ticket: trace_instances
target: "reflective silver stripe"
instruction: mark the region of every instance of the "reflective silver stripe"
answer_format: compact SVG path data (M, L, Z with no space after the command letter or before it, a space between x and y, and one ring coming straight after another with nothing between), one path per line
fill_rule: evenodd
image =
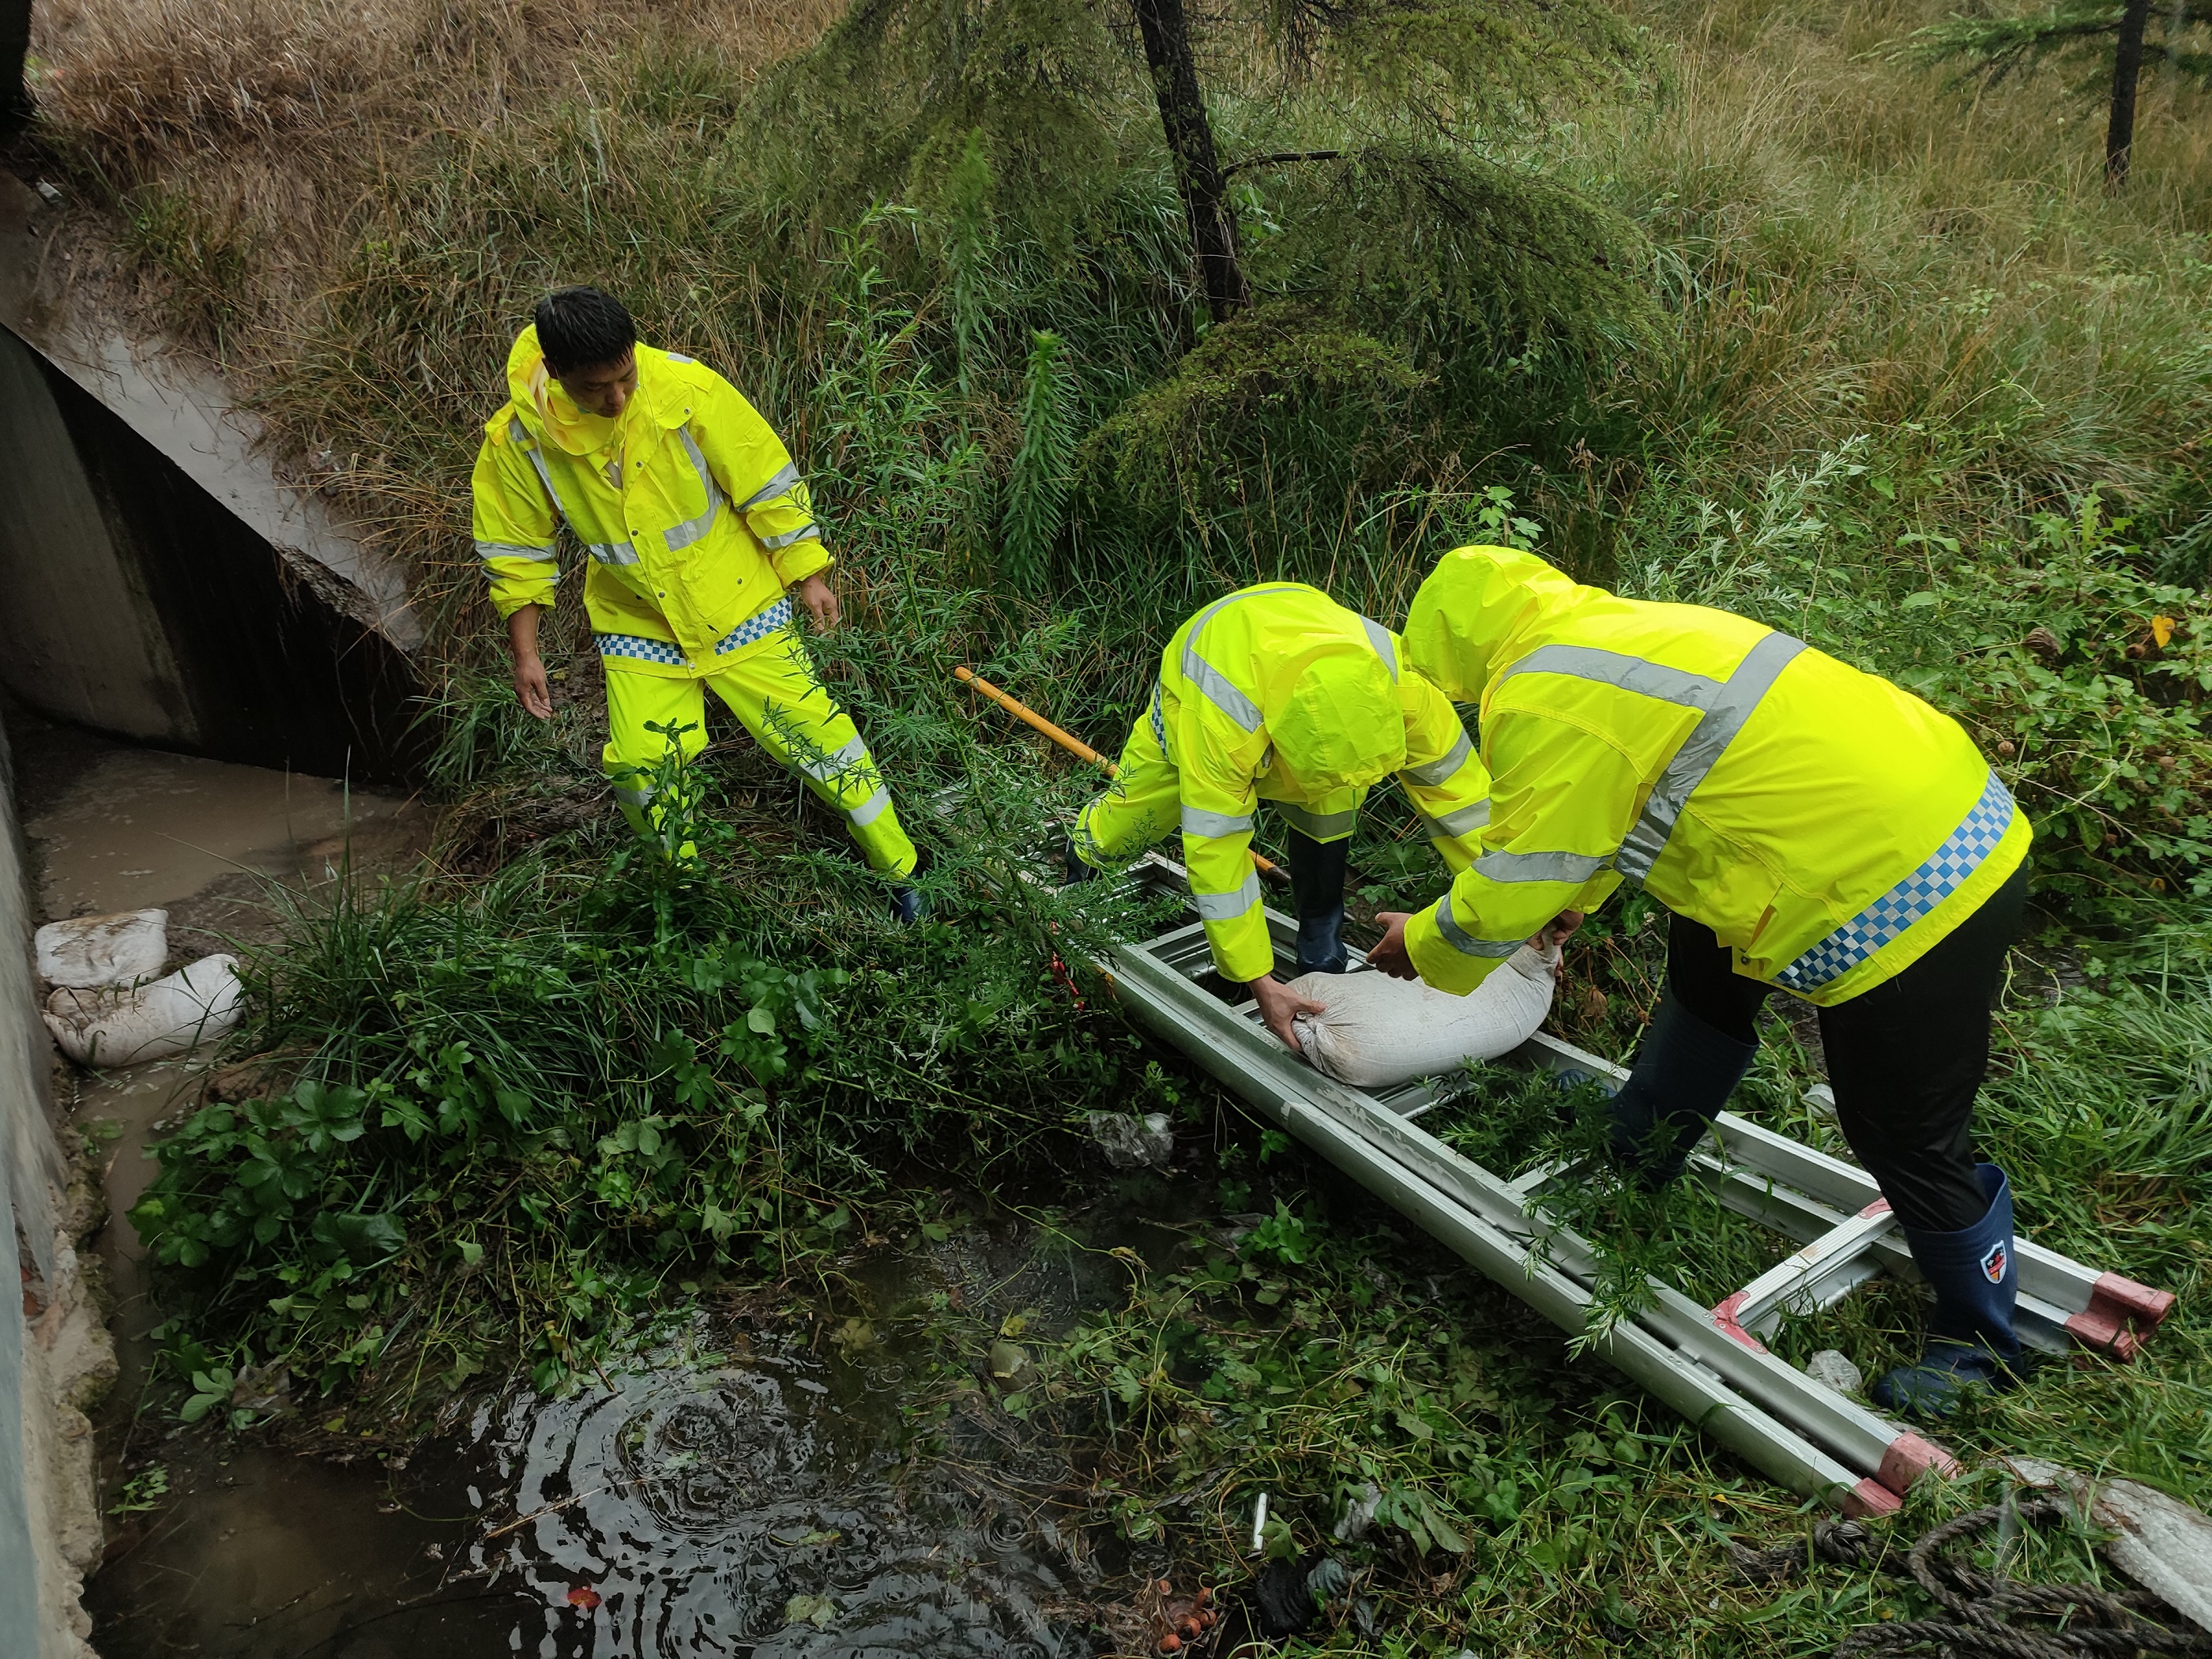
M1403 769L1399 776L1428 787L1441 786L1455 775L1466 762L1473 748L1470 738L1462 726L1451 750L1443 757L1437 760Z
M564 520L570 520L554 487L539 447L530 437L519 416L511 416L510 441L527 453L556 514Z
M1513 665L1500 677L1499 683L1522 673L1547 672L1607 684L1639 695L1702 709L1711 708L1722 690L1723 683L1704 676L1668 667L1643 659L1594 647L1557 644L1544 646Z
M1324 842L1338 839L1351 833L1357 824L1358 808L1329 814L1316 814L1290 802L1276 800L1269 802L1292 826L1312 840Z
M724 498L701 451L688 427L678 428L678 434L701 479L707 503L702 514L664 532L664 544L672 552L702 538L711 528Z
M673 351L666 351L662 354L667 361L677 363L686 364L695 363L697 360L689 356Z
M623 566L640 563L639 556L631 544L623 542L611 544L588 544L586 549L592 557L605 564Z
M787 465L769 479L762 488L740 505L739 510L745 511L786 493L799 481L800 475L795 465Z
M1501 957L1511 955L1526 940L1519 939L1501 941L1477 939L1467 933L1459 925L1452 914L1450 896L1448 891L1438 902L1436 914L1439 932L1446 941L1463 955L1487 957Z
M1765 635L1752 647L1680 747L1654 786L1638 821L1624 840L1616 861L1623 873L1641 883L1665 848L1687 799L1702 782L1789 663L1807 648L1802 641L1779 632Z
M1213 615L1250 593L1237 593L1217 602L1200 613L1185 636L1181 667L1185 678L1244 731L1258 731L1262 721L1261 711L1237 688L1196 653L1195 642Z
M1460 838L1487 824L1490 821L1491 804L1488 797L1466 806L1436 817L1424 816L1429 825L1432 839L1442 837Z
M890 806L890 799L887 788L879 784L868 799L847 813L849 823L855 827L861 827L872 823Z
M1184 805L1181 809L1181 828L1185 834L1212 837L1221 837L1250 831L1254 827L1254 819L1250 815L1231 816Z
M1383 659L1395 684L1399 679L1399 668L1395 645L1389 630L1363 615L1359 619L1376 653Z
M760 538L762 546L768 550L777 550L805 539L819 539L820 532L817 524L810 523L801 528L785 534Z
M1611 858L1551 851L1523 853L1498 850L1485 854L1475 860L1473 867L1484 877L1500 883L1552 882L1581 884L1609 866Z
M1232 892L1214 894L1192 893L1193 900L1201 918L1207 921L1228 921L1243 915L1260 902L1261 891L1256 868L1249 870L1242 886Z
M536 546L477 540L473 543L476 552L480 558L511 557L537 562L556 562L555 548L551 545Z
M796 762L799 769L823 782L829 782L842 775L859 762L866 759L868 752L865 738L857 735L835 753L816 759L801 759Z

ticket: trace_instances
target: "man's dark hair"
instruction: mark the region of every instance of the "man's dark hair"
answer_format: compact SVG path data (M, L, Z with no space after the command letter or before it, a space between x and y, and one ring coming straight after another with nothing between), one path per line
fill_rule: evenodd
M633 349L637 339L635 320L622 303L596 287L579 285L556 289L538 302L533 314L538 340L549 371L557 377L570 371L612 365Z

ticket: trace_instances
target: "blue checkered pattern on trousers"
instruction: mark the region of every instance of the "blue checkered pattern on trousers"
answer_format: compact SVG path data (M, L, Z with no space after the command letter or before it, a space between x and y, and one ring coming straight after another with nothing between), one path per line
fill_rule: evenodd
M787 594L741 624L716 645L714 653L719 656L764 639L775 631L790 625L793 616L791 603Z
M1992 771L1979 799L1960 824L1917 869L1850 921L1831 933L1775 975L1775 982L1794 991L1809 992L1832 982L1905 932L1960 887L1976 871L2009 828L2015 809L2012 797Z
M639 636L615 634L595 634L596 646L603 657L623 657L678 666L686 666L686 659L680 648L673 643Z

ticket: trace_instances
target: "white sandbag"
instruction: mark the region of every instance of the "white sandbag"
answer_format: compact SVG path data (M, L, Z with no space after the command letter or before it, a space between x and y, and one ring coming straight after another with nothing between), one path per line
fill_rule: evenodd
M235 958L225 953L205 957L166 977L137 988L58 988L50 995L44 1018L58 1044L73 1060L102 1067L121 1066L180 1054L234 1027L241 1016L242 988L235 973Z
M168 916L165 909L156 908L56 921L40 927L34 936L38 973L51 984L72 988L135 984L159 975L167 953L166 927Z
M1449 1072L1464 1060L1492 1059L1520 1045L1540 1026L1550 1008L1559 961L1557 947L1544 952L1525 945L1464 998L1371 971L1340 975L1311 973L1291 982L1291 990L1327 1007L1324 1014L1297 1017L1293 1024L1305 1057L1328 1077L1359 1088L1383 1087Z

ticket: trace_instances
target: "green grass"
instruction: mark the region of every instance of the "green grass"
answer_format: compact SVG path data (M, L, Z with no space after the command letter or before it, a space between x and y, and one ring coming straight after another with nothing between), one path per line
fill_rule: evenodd
M218 352L283 445L406 560L433 638L447 874L309 918L252 973L261 1078L172 1141L149 1228L178 1272L181 1370L271 1363L398 1408L518 1358L560 1386L720 1274L805 1279L854 1252L875 1215L1065 1166L1066 1127L1091 1105L1200 1110L1212 1090L1060 988L1051 960L1136 919L1010 897L1000 878L1094 781L949 679L965 661L1109 752L1142 707L1161 640L1197 605L1245 581L1298 576L1393 621L1442 550L1510 538L1632 594L1735 607L1910 686L1967 723L2036 821L2039 912L1984 1098L1984 1131L2036 1237L2184 1297L2141 1364L2054 1369L1944 1431L1960 1451L2033 1450L2212 1503L2207 1285L2212 664L2212 121L2194 94L2147 100L2127 196L2106 194L2091 106L2033 75L1969 101L1878 50L1942 13L1942 0L1643 3L1644 88L1543 129L1471 125L1449 167L1375 142L1389 123L1241 61L1211 70L1225 152L1367 146L1359 162L1251 170L1237 186L1261 309L1210 331L1191 294L1173 185L1142 84L1109 76L1080 155L1029 168L957 121L902 149L858 123L817 128L756 74L828 21L799 7L568 15L520 34L486 14L378 0L375 27L334 33L302 8L110 9L83 3L96 27L44 40L46 142L129 252L166 321ZM1352 1553L1376 1634L1348 1607L1324 1644L1379 1653L1811 1652L1917 1595L1864 1571L1753 1589L1730 1577L1726 1543L1801 1533L1800 1508L1544 1335L1518 1307L1329 1181L1224 1115L1219 1205L1273 1214L1097 1313L1048 1353L1032 1411L1098 1469L1085 1512L1207 1576L1239 1573L1252 1496L1273 1494L1284 1547L1319 1546L1360 1481L1389 1496L1382 1527ZM905 938L794 786L741 744L717 750L713 880L679 885L630 854L599 797L588 630L571 591L546 633L563 708L550 732L518 713L465 538L466 472L508 340L538 289L581 277L625 294L652 337L718 366L788 435L816 485L852 619L815 652L944 870L956 924ZM1634 897L1593 920L1571 952L1554 1029L1625 1057L1657 996L1663 918ZM1624 1217L1617 1248L1717 1295L1753 1275L1777 1246L1689 1197ZM1787 1354L1839 1346L1871 1374L1911 1349L1915 1304L1878 1288L1777 1336ZM1354 848L1363 902L1419 902L1442 876L1398 802L1381 799ZM1774 1021L1743 1104L1816 1141L1805 1057ZM1510 1162L1510 1089L1461 1133ZM1986 1481L1916 1498L1908 1526L1987 1496ZM2066 1537L2026 1562L2068 1577L2094 1570Z

